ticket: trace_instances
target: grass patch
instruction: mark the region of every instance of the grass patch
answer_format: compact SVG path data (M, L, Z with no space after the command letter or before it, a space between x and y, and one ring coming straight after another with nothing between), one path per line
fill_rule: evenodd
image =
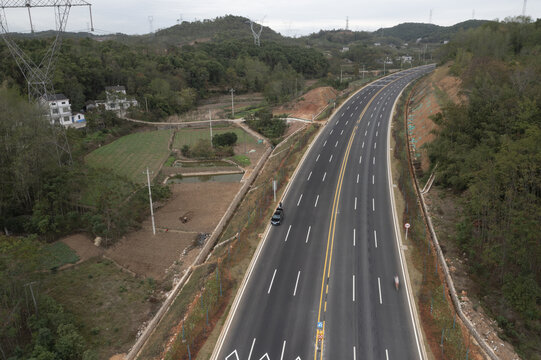
M161 164L166 160L170 153L168 146L168 142L171 134L171 130L158 130L154 131L135 133L122 137L111 143L99 148L87 155L85 159L88 165L95 168L100 168L111 169L117 174L128 178L135 183L141 183L146 181L146 177L143 173L147 168L157 174Z
M45 254L46 261L44 265L45 269L52 269L60 267L63 265L71 263L76 263L79 259L75 251L71 249L68 245L60 241L56 242L46 246L44 250Z
M196 129L184 129L178 130L175 134L173 145L174 149L181 149L183 145L187 145L191 147L195 145L199 139L206 139L210 140L210 128L198 128ZM213 135L218 134L222 134L228 132L234 132L237 136L237 145L248 144L256 144L258 140L253 137L242 129L237 127L223 127L217 128L213 127Z
M266 106L256 106L252 105L250 106L242 107L238 109L235 110L235 118L245 118L249 116L253 115L257 112L266 108Z
M164 164L165 167L172 167L176 159L176 157L174 156L169 156Z
M48 294L64 306L65 310L74 315L75 322L80 326L80 332L90 348L94 349L100 359L106 359L115 354L127 351L133 343L139 327L142 322L146 320L153 306L148 300L155 287L154 282L136 278L122 271L110 261L94 258L74 267L46 276L42 284L44 289L48 289Z
M236 155L230 158L230 159L237 164L244 167L247 166L249 166L251 162L250 161L249 157L245 155Z

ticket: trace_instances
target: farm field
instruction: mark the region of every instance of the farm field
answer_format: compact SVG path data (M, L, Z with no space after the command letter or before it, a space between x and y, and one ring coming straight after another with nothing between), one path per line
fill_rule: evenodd
M168 142L171 135L171 130L159 130L154 131L135 133L122 137L111 143L99 148L87 155L86 160L89 166L97 168L104 168L113 170L117 174L126 177L136 183L142 183L146 181L146 177L143 173L147 166L154 176L157 174L160 167L167 158L170 152L168 148Z
M199 128L195 129L183 129L176 131L174 140L173 147L180 150L185 145L194 146L199 139L210 139L210 132L209 128ZM257 144L257 139L247 133L242 129L238 127L227 126L227 127L222 126L218 127L213 127L212 135L221 134L228 132L234 132L237 136L237 145L248 144Z

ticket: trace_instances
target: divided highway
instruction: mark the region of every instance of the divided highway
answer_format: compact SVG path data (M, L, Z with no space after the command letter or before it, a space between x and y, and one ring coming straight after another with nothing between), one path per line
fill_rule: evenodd
M233 306L212 358L217 360L376 359L421 359L422 355L405 288L396 291L393 280L396 273L404 284L394 227L388 181L387 156L387 137L392 106L400 93L413 79L433 70L434 66L423 66L393 74L368 85L356 93L336 112L312 146L283 200L285 218L282 224L269 230L238 301Z

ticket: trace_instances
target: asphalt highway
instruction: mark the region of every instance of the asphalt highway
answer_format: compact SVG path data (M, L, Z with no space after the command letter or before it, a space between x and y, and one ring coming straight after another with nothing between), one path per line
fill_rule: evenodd
M393 280L396 273L404 284L395 234L388 181L387 155L389 120L395 100L408 83L433 69L433 65L411 69L388 76L366 86L349 99L333 116L313 144L290 186L283 202L285 217L281 225L270 228L239 298L234 304L213 355L213 359L241 360L352 359L421 359L421 353L405 288L395 289Z

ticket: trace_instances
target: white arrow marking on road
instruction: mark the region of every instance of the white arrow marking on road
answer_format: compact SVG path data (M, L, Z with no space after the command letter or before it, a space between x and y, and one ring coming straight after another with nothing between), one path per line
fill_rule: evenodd
M285 239L285 241L286 243L291 229L291 227L293 225L290 225L287 232Z
M230 356L235 355L236 359L239 360L240 360L236 350L235 349L232 353L227 356L226 356L225 360L228 360Z
M254 338L252 344L251 348L249 353L248 360L252 359L251 358L252 353L256 339L257 338Z

